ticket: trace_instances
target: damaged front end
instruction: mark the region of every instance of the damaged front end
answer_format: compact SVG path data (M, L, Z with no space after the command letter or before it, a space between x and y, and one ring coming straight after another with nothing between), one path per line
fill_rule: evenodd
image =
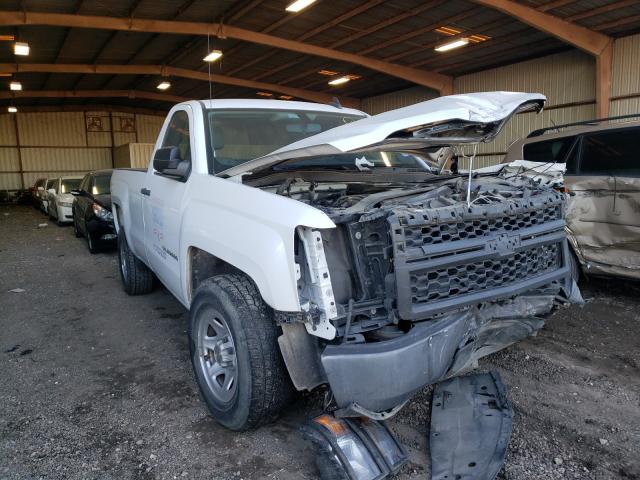
M568 247L564 229L564 194L539 185L530 178L491 175L474 178L469 199L466 178L439 178L420 188L364 186L356 183L319 183L299 181L288 185L287 195L324 211L338 228L320 231L301 228L297 230L296 259L302 314L277 314L285 332L280 342L285 360L297 389L310 389L324 382L329 385L340 416L365 416L380 420L395 414L418 389L474 367L478 359L535 333L558 304L579 299L579 292L570 275Z

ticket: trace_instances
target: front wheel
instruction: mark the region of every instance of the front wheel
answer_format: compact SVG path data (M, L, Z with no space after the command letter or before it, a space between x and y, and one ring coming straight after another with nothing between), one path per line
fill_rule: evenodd
M569 248L569 256L568 261L570 269L571 277L577 284L580 278L581 271L579 261L577 257L572 248Z
M120 229L117 236L118 256L121 278L125 292L130 295L139 295L149 293L153 290L153 272L140 260L139 260L129 248L124 230Z
M82 235L78 227L78 225L77 221L74 214L73 217L73 231L76 238L80 238Z
M93 236L86 226L86 223L85 226L85 236L87 243L88 249L91 254L94 254L99 253L99 248L96 244L94 240Z
M247 277L237 274L225 274L206 279L198 288L191 305L189 327L189 341L192 364L200 392L213 417L224 426L235 431L247 430L272 421L292 398L293 389L277 343L280 329L275 322L271 311L262 299L255 285Z

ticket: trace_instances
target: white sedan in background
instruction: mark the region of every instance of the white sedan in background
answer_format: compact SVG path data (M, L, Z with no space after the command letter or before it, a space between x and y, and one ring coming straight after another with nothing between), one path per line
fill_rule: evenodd
M54 180L53 184L49 185L48 194L48 212L50 220L56 220L59 226L65 223L71 223L73 220L72 205L74 198L71 191L79 188L82 177L78 176L65 176Z

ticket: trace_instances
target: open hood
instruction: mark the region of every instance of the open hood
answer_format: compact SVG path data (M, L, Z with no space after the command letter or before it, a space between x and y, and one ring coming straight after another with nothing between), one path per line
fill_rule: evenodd
M220 172L220 176L229 177L268 168L283 161L308 157L365 151L415 150L427 147L448 146L492 141L513 114L525 111L540 111L546 100L545 95L514 92L486 92L446 96L383 113L334 128L287 145L269 154Z

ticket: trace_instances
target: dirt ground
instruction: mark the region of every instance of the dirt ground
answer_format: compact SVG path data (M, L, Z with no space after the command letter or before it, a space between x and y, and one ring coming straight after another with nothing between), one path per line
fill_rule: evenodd
M83 240L74 238L71 227L37 226L47 219L30 207L0 207L0 479L197 479L316 479L312 451L303 443L298 428L303 419L318 411L319 395L303 395L277 423L250 433L233 434L212 421L200 400L190 366L186 333L187 311L162 287L142 297L128 297L121 289L115 251L91 256ZM514 429L501 479L639 479L640 471L640 285L612 280L591 280L582 284L586 305L558 311L539 335L481 361L481 368L499 370L515 407ZM409 451L411 462L396 478L404 480L429 478L428 432L430 388L422 392L389 423Z

